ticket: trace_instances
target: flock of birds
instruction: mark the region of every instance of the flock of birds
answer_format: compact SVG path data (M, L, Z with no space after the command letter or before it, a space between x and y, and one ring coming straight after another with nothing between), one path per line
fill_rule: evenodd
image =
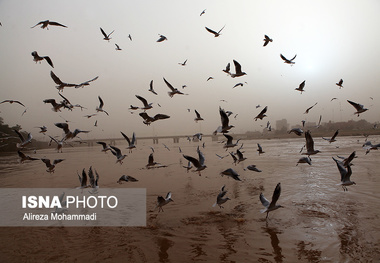
M57 88L60 101L53 98L42 100L46 104L51 104L53 112L60 112L65 109L71 111L77 107L82 110L86 108L78 104L72 104L62 93L65 88L82 88L88 86L99 78L98 76L78 84L64 82L51 70L50 75ZM215 129L214 134L223 134L226 139L222 147L227 151L238 146L236 151L224 156L216 155L221 159L231 156L235 165L247 159L243 154L243 144L239 147L239 139L235 140L229 133L234 126L230 124L230 113L219 107L221 125ZM17 146L21 163L28 161L40 160L46 165L48 173L53 174L57 165L65 159L56 159L52 161L46 157L41 159L30 157L21 151L33 142L31 133L25 138L19 131L14 130L20 140ZM71 130L67 122L54 123L57 128L62 129L64 136L59 138L48 135L50 139L49 146L54 142L57 146L57 152L62 152L62 147L77 138L80 133L89 133L90 131L77 129ZM140 110L139 116L143 119L143 124L150 125L156 121L168 119L170 115L158 113L153 116L148 115L147 111L153 108L153 103L149 103L147 99L139 95L134 96L142 103L141 107L130 105L130 111ZM314 143L310 130L304 131L300 128L294 128L288 132L301 137L304 133L306 151L301 154L307 155L299 159L296 165L304 163L312 164L310 156L317 154L321 151L314 149ZM349 157L342 160L334 159L341 177L340 184L345 192L347 187L356 183L351 180L352 171L350 162L356 157L354 151ZM196 157L185 154L181 155L188 162L187 166L183 166L187 172L192 169L200 175L207 168L205 156L198 145ZM84 168L81 174L77 173L80 184L79 189L92 188L95 195L98 190L99 174L91 166L87 174ZM270 203L261 192L259 199L264 207L261 212L266 214L268 219L268 213L284 206L277 205L281 192L281 183L277 183ZM116 157L116 163L122 165L126 155L119 148L101 141L96 142L103 147L100 151L105 153L109 151ZM232 78L242 77L246 75L238 61L233 60L235 73L231 72L230 62L222 71ZM163 211L163 207L173 201L171 191L164 197L158 195L156 207L158 212ZM230 199L227 195L226 187L222 186L213 207L218 206L220 207ZM39 63L45 60L54 69L53 60L48 56L40 56L36 50L31 53L34 62ZM46 20L36 24L32 28L39 26L43 29L49 30L49 26L56 26L66 28L68 27L58 22ZM177 95L187 95L163 78L164 82L169 89L168 94L171 98ZM84 116L90 118L100 113L109 114L104 108L105 103L102 98L98 95L99 105L95 108L96 113ZM154 161L154 148L148 158L147 169L168 167ZM128 143L129 154L136 146L136 136L134 132L130 140L126 133L120 132ZM228 176L237 181L241 181L240 176L233 168L228 168L219 174ZM368 110L362 104L347 100L355 109L358 116ZM268 106L265 106L254 118L255 122L267 117ZM122 175L116 183L138 181L133 176ZM294 66L297 55L289 59L280 53L280 58L287 64ZM205 27L206 31L216 37L220 37L225 25L218 31ZM373 145L369 142L362 146L368 151L379 148L380 144ZM109 42L114 31L107 33L100 27L104 40ZM338 129L331 138L322 138L330 143L335 142L339 132ZM243 170L262 172L253 164L248 166ZM195 122L204 121L200 113L195 109ZM263 48L274 40L265 34ZM25 107L22 102L15 100L5 100L0 103L15 103ZM305 80L296 89L302 94L305 90ZM148 91L155 95L157 95L151 80ZM163 42L169 39L160 33L157 42ZM257 143L259 156L265 153L261 145ZM48 131L46 126L40 127L40 133L44 134ZM339 89L343 88L343 79L336 83ZM202 141L202 133L193 136ZM122 50L119 45L115 44L117 52ZM186 66L187 59L178 65ZM309 112L316 104L307 109L305 113ZM243 83L238 83L233 87L243 86ZM204 15L206 10L202 10L200 16ZM271 129L268 121L267 128ZM132 41L131 34L128 38ZM93 125L97 127L97 122ZM164 145L169 151L168 146ZM189 141L193 140L189 137Z

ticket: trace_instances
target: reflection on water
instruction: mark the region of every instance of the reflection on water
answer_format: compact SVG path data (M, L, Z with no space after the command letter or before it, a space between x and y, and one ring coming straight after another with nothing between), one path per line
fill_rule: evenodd
M32 157L61 158L66 160L57 167L54 175L49 175L41 161L19 164L17 154L0 157L0 187L64 187L75 188L78 184L77 172L94 165L100 176L99 187L122 188L147 188L147 227L135 228L104 227L88 228L32 228L27 231L23 228L0 228L0 257L5 262L22 262L26 261L107 262L123 261L134 262L359 262L380 262L380 206L376 206L380 197L379 190L378 161L380 152L371 151L367 156L354 137L341 137L333 146L319 138L315 138L315 146L322 152L313 157L312 165L304 164L295 165L300 156L299 150L305 142L303 137L284 140L260 140L244 141L244 155L247 159L240 165L234 166L228 158L220 160L215 154L224 151L219 143L208 141L202 151L205 155L207 168L200 176L192 172L187 173L180 163L187 164L179 151L168 151L160 144L155 147L155 160L169 166L161 169L143 169L150 153L149 142L140 141L137 149L127 156L123 165L115 164L115 156L102 153L98 147L67 148L63 153L57 153L54 149L40 150ZM339 171L331 157L338 155L348 156L354 149L357 153L352 178L357 183L345 193L338 184L340 180ZM259 199L261 191L271 199L270 194L278 182L281 182L282 192L278 203L286 207L272 212L267 222L260 211L263 207ZM158 212L154 209L158 195L165 195L168 191L172 191L173 202L165 206L165 212ZM224 204L224 208L212 207L220 190L225 184L230 200ZM226 176L221 177L219 172L231 167L239 173L242 181L236 181ZM178 144L184 153L194 153L199 143L185 141ZM115 182L124 174L135 177L139 182L119 184ZM257 173L242 169L251 164L257 165L263 172ZM258 141L265 150L265 154L259 156L256 150ZM177 146L165 141L173 150ZM117 145L121 149L127 146Z
M276 228L274 227L268 227L268 222L265 228L264 226L263 229L270 237L271 243L273 250L274 258L275 262L283 262L284 255L283 257L282 253L282 249L279 244L280 244L279 237L278 239L278 234L279 234L283 233Z

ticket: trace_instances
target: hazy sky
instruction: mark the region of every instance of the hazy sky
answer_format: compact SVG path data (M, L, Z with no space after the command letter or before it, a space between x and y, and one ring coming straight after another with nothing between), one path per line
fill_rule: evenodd
M24 109L21 105L0 104L0 115L10 125L18 124L38 138L38 126L47 125L50 136L61 135L62 131L53 125L67 118L71 129L92 130L85 138L120 137L120 130L130 135L134 130L138 136L177 134L212 133L220 123L219 106L234 113L230 121L235 127L231 132L240 133L249 130L261 130L268 120L275 126L275 121L286 117L291 124L300 123L302 119L316 122L322 114L322 121L341 121L365 119L371 122L380 121L380 30L380 0L309 1L305 0L289 1L180 1L176 0L148 1L38 1L2 0L0 4L0 51L0 100L10 99L19 100L26 105L27 111L22 117ZM60 100L56 86L50 76L51 69L63 82L78 83L100 76L89 86L81 89L65 88L63 94L74 104L80 104L88 109L82 111L78 108L72 111L52 112L50 104L44 104L42 100L52 98ZM134 95L139 95L154 103L154 108L147 111L150 116L159 113L171 115L170 119L155 122L149 126L144 125L138 111L132 115L128 109L130 105L143 106ZM247 75L233 79L222 71L230 61L234 73L233 59L238 61ZM169 98L163 76L173 85L189 95ZM45 19L65 24L68 28L50 26L49 30L31 27ZM45 61L36 65L31 55L32 50L51 58L54 64L54 70ZM99 95L103 98L108 116L103 113L89 119L82 116L95 113ZM355 109L347 103L347 99L363 104L370 109L359 117L353 115ZM267 118L255 122L254 118L264 106L268 106ZM280 53L290 59L297 53L294 66L284 64L280 57ZM105 41L100 31L100 26L108 33L115 29L110 42ZM218 39L205 30L205 26L217 31L226 25ZM205 121L194 123L194 108L202 115ZM294 89L306 79L305 93L301 94ZM273 42L263 47L264 33L273 38ZM157 96L147 90L152 79ZM159 34L165 35L169 40L157 44ZM340 89L334 84L342 78L344 88ZM306 115L303 111L317 102L316 106ZM231 88L238 82L246 83L243 87ZM122 51L115 51L115 42L121 47ZM187 63L184 67L177 64L187 59ZM98 119L98 127L94 127L94 121ZM128 40L128 33L132 36L133 41ZM183 91L181 85L188 85ZM206 13L200 16L204 8ZM206 81L211 76L215 79ZM259 103L262 107L255 109ZM339 99L330 101L334 97Z

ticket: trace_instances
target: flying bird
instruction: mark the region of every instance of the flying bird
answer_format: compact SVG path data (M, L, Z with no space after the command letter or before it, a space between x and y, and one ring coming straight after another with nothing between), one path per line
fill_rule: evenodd
M211 75L210 77L208 77L206 81L208 81L214 79Z
M293 61L296 57L298 55L296 55L291 59L289 60L281 54L280 53L280 57L284 60L284 63L292 65L296 63L294 62Z
M225 175L230 177L237 181L242 181L239 176L240 176L234 169L230 168L227 169L220 173L221 176L224 176Z
M53 80L58 86L55 87L60 91L64 91L62 90L66 87L73 87L77 86L76 84L72 84L63 82L55 75L53 71L50 72L51 77Z
M205 14L206 9L204 9L200 14L201 17L204 13Z
M185 66L187 62L187 58L183 63L177 63L180 64L178 65Z
M308 156L316 154L320 152L319 150L315 150L314 147L314 142L309 130L305 132L306 146L306 148L307 152L302 154L307 155L309 155Z
M315 106L317 105L317 101L315 104L308 108L306 110L304 113L304 114L308 114L311 109Z
M144 119L143 123L147 125L149 125L153 122L159 120L167 119L171 117L170 116L163 114L157 114L153 117L151 117L145 112L139 113L139 115Z
M89 86L90 84L90 82L92 82L98 79L98 76L94 77L93 79L83 82L79 84L77 84L76 83L75 88L83 88L85 86Z
M153 80L151 80L150 85L149 91L156 95L159 95L154 91L153 86Z
M104 103L100 96L98 96L98 97L100 103L98 107L96 107L96 111L99 112L103 112L107 114L108 115L109 115L108 112L107 112L104 110L103 109Z
M230 129L234 127L233 125L229 125L229 118L226 113L225 110L220 107L219 106L219 111L221 118L221 122L222 126L219 126L215 132L214 130L214 134L215 136L218 132L221 133L228 133Z
M360 113L362 113L368 110L366 107L365 109L363 105L362 105L349 100L346 101L349 102L356 110L357 111L353 114L357 114L359 118Z
M221 70L224 72L228 74L229 75L231 75L230 70L230 63L228 63L225 69Z
M256 122L258 118L259 119L261 120L265 117L267 117L267 115L265 115L265 114L267 110L268 106L267 106L262 110L261 111L261 112L254 118Z
M111 151L114 156L116 156L117 160L116 163L120 163L120 165L122 165L124 158L128 155L124 155L122 154L120 149L114 146L110 145Z
M68 27L64 25L57 22L46 20L45 21L41 21L34 26L30 28L33 28L39 25L41 25L41 28L43 29L47 28L45 29L49 30L48 26L50 25L53 26L59 26L67 28Z
M268 45L269 42L273 42L273 38L272 40L269 36L265 35L263 40L264 42L263 47L264 45L264 47Z
M21 143L17 143L16 146L19 149L25 148L26 146L32 142L33 135L32 137L31 133L28 133L28 135L26 139L24 137L19 131L14 129L14 131L18 136L20 139Z
M259 154L259 155L265 153L262 148L260 144L258 143L257 142L258 149L257 150Z
M108 150L112 150L111 149L106 143L101 141L97 141L96 143L102 145L102 150L101 151L106 153Z
M197 110L194 110L196 115L196 118L193 120L196 122L204 120L201 116Z
M223 208L222 204L223 204L229 200L231 200L231 199L227 197L223 197L226 195L227 191L225 189L225 185L223 185L217 197L217 199L215 203L214 203L212 207L215 207L217 205L221 208Z
M57 112L62 110L60 110L64 105L61 103L57 103L55 99L47 99L43 100L44 103L47 104L45 103L49 103L53 106L52 111Z
M31 54L33 57L33 61L37 62L35 63L40 62L41 64L41 61L45 59L50 66L54 68L53 63L49 56L42 56L42 57L38 55L37 51L33 51Z
M300 85L299 83L299 87L294 90L296 90L301 92L301 95L303 91L304 92L305 83L305 79Z
M273 211L279 208L284 207L276 204L280 196L281 192L281 183L278 183L273 193L272 200L270 203L267 199L266 199L262 193L260 193L260 200L262 204L265 208L261 210L261 213L267 213L266 219L268 218L269 212Z
M341 80L337 83L336 82L337 87L338 85L340 90L340 88L343 88L343 79L339 79Z
M25 105L19 101L17 100L5 100L1 102L0 103L0 104L7 103L13 104L14 103L21 105L25 107Z
M294 133L299 136L301 136L302 135L304 131L300 128L293 128L288 132L289 134L293 132Z
M160 37L159 38L156 42L162 42L168 39L163 35L159 34Z
M129 182L134 182L138 181L137 179L131 176L127 175L122 175L117 182L117 183L122 184L122 181Z
M133 131L132 138L131 140L130 140L127 135L122 132L121 131L122 136L127 140L128 144L127 150L128 148L130 153L131 153L133 148L136 148L136 144L135 146L136 140L135 134Z
M331 138L327 138L323 137L321 138L330 142L329 143L335 142L337 140L335 139L339 132L339 129L338 129Z
M237 146L240 140L239 138L235 143L232 142L233 138L232 136L226 134L222 134L226 137L227 141L224 145L223 148L226 148L226 151L229 147L230 148Z
M298 161L296 165L297 167L299 163L309 163L307 164L312 165L311 163L311 159L308 155L308 157L301 157Z
M222 34L219 33L224 29L225 26L224 26L217 32L207 27L205 27L206 30L211 33L214 34L214 37L218 37Z
M170 97L172 97L176 94L184 95L184 93L183 93L176 88L174 88L164 77L163 79L164 81L171 91L169 92L168 93Z
M233 60L235 68L235 74L234 74L231 73L230 75L232 78L239 77L247 74L244 72L242 72L241 67L241 65L235 60Z
M163 196L158 196L157 199L157 204L155 210L158 206L159 209L158 212L162 211L163 213L164 211L162 207L170 202L174 202L171 198L171 192L168 192L165 198L161 197Z
M76 137L79 133L88 133L91 131L85 131L78 129L76 129L72 132L70 131L69 126L67 123L55 123L54 125L59 128L63 129L63 130L65 134L65 140L72 139Z
M111 40L110 36L114 31L114 29L111 33L107 34L106 34L102 28L100 26L100 30L104 37L103 40L107 40L109 43L110 38Z
M197 147L198 159L195 158L187 155L182 154L184 158L192 163L196 169L195 171L197 171L199 176L201 176L201 171L207 168L207 166L203 163L205 162L205 158L202 152L200 151L199 146Z
M53 137L52 138L49 134L50 139L51 139L49 143L49 147L53 141L57 144L57 149L56 147L58 154L59 152L60 150L62 154L63 150L62 149L65 142L65 138L63 138L60 140L59 141Z
M56 164L57 164L65 160L66 159L55 159L52 164L50 160L51 159L42 158L41 161L45 163L45 164L48 169L46 171L50 173L54 173Z
M30 161L39 160L38 158L34 158L29 156L30 155L25 155L24 153L19 150L17 152L20 158L20 163L24 163L26 161Z
M145 111L150 109L153 108L152 104L154 103L148 103L146 99L138 95L135 95L136 97L137 98L143 103L144 107L141 107L139 108Z
M335 162L336 163L341 176L341 183L338 185L341 185L344 191L348 191L347 186L349 186L355 184L357 184L356 183L350 180L350 178L352 174L352 170L350 164L347 165L347 169L343 166L341 162L333 157L332 158Z
M116 46L115 50L119 51L123 50L119 47L119 45L115 43L115 47Z
M248 169L249 170L257 172L261 172L263 171L259 169L255 166L257 165L248 165L244 170Z

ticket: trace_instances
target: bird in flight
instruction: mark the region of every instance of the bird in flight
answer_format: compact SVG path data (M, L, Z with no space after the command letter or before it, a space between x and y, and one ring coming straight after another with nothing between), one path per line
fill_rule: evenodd
M269 106L267 106L254 118L256 122L258 120L256 119L261 119L261 120L265 117L267 117L267 115L265 115L265 114L267 110L267 107Z
M153 117L150 117L146 112L142 112L138 114L144 119L143 123L147 125L149 125L153 122L159 120L167 119L171 117L170 116L163 114L157 114Z
M311 109L316 105L318 104L316 102L315 104L308 108L306 110L304 113L304 114L308 114Z
M110 38L111 40L110 35L115 31L113 30L110 34L109 32L108 36L100 26L100 30L104 37L103 40L107 40L109 43Z
M42 61L44 58L50 66L54 68L52 60L47 56L42 56L42 57L38 55L37 51L33 51L31 54L33 57L33 61L37 62L35 63Z
M55 87L60 91L64 91L62 90L66 87L76 87L77 85L75 84L65 83L60 80L54 73L52 70L50 74L53 80L58 86Z
M290 60L285 57L281 54L280 53L280 57L284 60L284 63L292 65L296 63L292 61L296 58L297 55L296 55L291 59Z
M30 28L33 28L39 25L41 25L41 28L43 29L47 28L45 29L49 30L48 26L50 25L53 26L59 26L67 28L68 27L64 25L57 22L46 20L45 21L41 21L34 26Z
M176 94L185 95L185 94L180 91L176 88L174 88L164 77L163 79L164 81L171 91L168 92L169 96L172 97Z
M187 62L187 58L183 63L177 63L180 64L178 65L185 66Z
M159 34L160 37L159 38L156 42L162 42L168 39L163 35Z
M104 110L103 109L104 103L100 96L98 96L98 97L100 103L98 107L96 107L96 111L99 112L103 112L107 114L108 115L109 115L108 112L107 112Z
M199 176L201 176L201 171L207 168L207 166L203 163L205 162L205 158L202 152L200 151L199 146L197 147L198 159L195 158L187 155L182 154L184 158L192 163L196 169L195 171L197 171Z
M341 185L344 191L348 191L347 186L349 186L355 184L357 184L356 183L350 180L352 173L351 165L348 162L347 167L347 171L346 169L341 162L333 157L332 158L335 162L336 163L341 176L341 183L338 185Z
M204 13L205 14L206 9L204 9L200 14L201 17Z
M230 75L232 78L239 77L247 74L244 72L242 72L241 67L241 65L235 60L233 60L235 68L235 74L230 73Z
M270 203L267 199L266 199L262 193L260 193L260 200L262 204L265 208L261 210L261 213L267 213L266 219L268 218L269 212L273 211L279 208L284 207L276 204L280 196L281 192L281 183L278 183L273 193L272 200Z
M211 33L214 34L214 37L217 37L221 35L220 33L224 28L226 26L224 26L217 32L216 32L213 30L207 27L205 27L206 30Z
M268 45L269 42L273 42L273 38L272 40L269 36L265 35L263 40L264 42L263 47L264 45L264 47Z
M304 92L305 83L305 79L300 85L299 83L299 87L294 90L296 90L301 92L301 95L303 91Z
M368 110L367 108L364 108L364 105L359 104L349 100L346 101L349 102L357 111L353 114L357 114L359 118L360 113L362 113Z
M214 208L217 204L220 208L223 208L222 204L223 204L229 200L231 200L231 199L227 197L223 197L226 195L227 191L226 189L225 191L225 185L223 185L217 197L217 200L213 205Z
M315 150L314 147L314 142L312 137L310 133L310 131L306 131L305 134L306 144L306 148L307 152L302 154L307 155L309 155L308 156L316 154L320 152L319 150Z
M163 213L164 211L162 207L170 202L174 202L171 198L171 192L168 192L165 198L161 197L163 196L158 196L157 199L157 204L155 210L158 206L159 209L158 212L162 211Z
M119 47L119 45L115 43L115 47L116 46L115 50L119 51L123 50Z
M339 79L341 80L337 83L336 82L337 87L338 85L340 90L340 88L343 88L343 79Z
M338 129L331 138L327 138L323 137L321 138L330 142L329 143L335 142L337 140L335 139L339 132L339 129Z
M156 91L154 91L153 86L153 80L151 80L150 85L149 91L156 95L158 95Z
M11 104L16 103L21 105L25 107L25 105L19 101L15 100L5 100L1 102L0 103L0 104L5 103L10 103Z

